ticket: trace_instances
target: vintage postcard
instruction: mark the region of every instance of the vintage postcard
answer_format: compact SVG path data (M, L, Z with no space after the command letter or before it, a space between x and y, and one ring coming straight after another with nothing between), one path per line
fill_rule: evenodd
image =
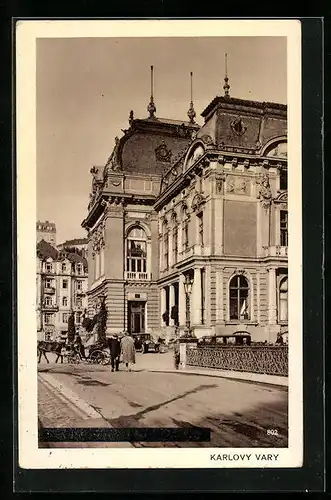
M301 115L301 24L294 20L170 20L36 21L22 20L16 26L17 194L18 284L18 390L19 466L26 469L95 468L290 468L303 465L302 352Z

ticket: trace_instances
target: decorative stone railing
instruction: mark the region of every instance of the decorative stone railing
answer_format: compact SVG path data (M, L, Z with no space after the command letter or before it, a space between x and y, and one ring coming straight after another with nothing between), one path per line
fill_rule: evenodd
M248 372L281 376L288 376L288 350L287 346L260 346L256 347L252 346L217 346L215 347L188 347L186 351L186 365L225 370Z
M264 247L265 253L266 256L275 257L281 256L283 257L287 257L288 255L288 248L287 246L283 246L277 245L278 246L274 246Z
M147 281L151 278L149 278L149 273L139 272L126 272L126 278L127 280L142 281Z

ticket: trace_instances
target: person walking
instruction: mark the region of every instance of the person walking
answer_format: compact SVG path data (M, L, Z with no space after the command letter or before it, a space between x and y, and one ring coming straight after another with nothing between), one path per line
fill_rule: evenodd
M78 352L81 360L84 359L86 360L87 359L85 353L84 344L83 346L82 340L79 334L77 334L75 339L74 346L75 348Z
M117 371L119 371L119 365L121 349L121 344L118 338L118 334L112 334L108 339L108 345L110 353L111 361L111 370L112 372Z
M135 350L134 341L130 334L128 332L124 332L124 335L121 340L121 351L123 362L124 362L126 367L126 371L131 371L131 364L135 364Z
M66 337L66 332L61 332L57 339L57 345L55 351L55 352L57 355L57 357L55 363L57 363L60 357L61 361L61 364L63 364L63 351L65 346L67 335Z

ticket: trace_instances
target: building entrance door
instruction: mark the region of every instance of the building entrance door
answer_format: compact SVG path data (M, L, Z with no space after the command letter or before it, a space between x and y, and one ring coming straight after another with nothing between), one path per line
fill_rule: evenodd
M128 329L129 333L145 333L145 302L129 301L128 304Z

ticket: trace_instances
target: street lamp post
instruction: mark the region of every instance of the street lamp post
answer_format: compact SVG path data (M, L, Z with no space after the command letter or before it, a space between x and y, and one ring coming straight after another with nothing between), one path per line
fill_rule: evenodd
M193 281L192 277L188 274L185 277L184 285L184 289L186 297L186 330L188 335L191 336L191 332L190 313L190 296L192 291Z

